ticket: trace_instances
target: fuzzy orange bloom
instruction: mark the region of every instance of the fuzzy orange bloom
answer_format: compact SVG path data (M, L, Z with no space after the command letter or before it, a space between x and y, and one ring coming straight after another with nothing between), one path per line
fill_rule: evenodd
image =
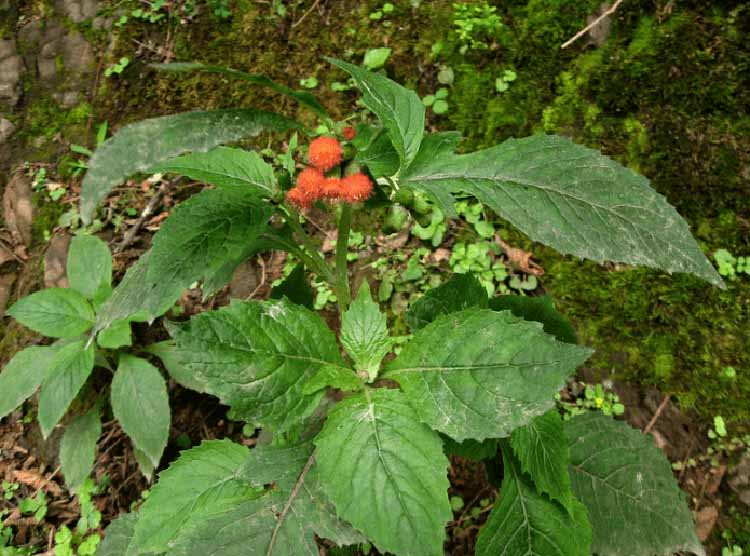
M323 185L326 179L320 170L311 167L307 167L298 174L297 181L297 188L312 197L320 197L322 193Z
M351 126L348 126L343 129L343 136L346 140L350 141L356 137L356 132L355 128Z
M373 184L369 177L362 173L355 173L342 179L340 198L346 202L352 203L366 200L371 194L373 190Z
M332 137L324 136L315 138L310 144L309 149L309 157L310 163L323 172L326 172L339 164L342 160L343 150L341 145L338 140Z
M342 180L336 177L326 178L322 190L322 197L329 200L338 200L340 196L342 188Z
M286 196L287 200L298 208L300 209L304 209L308 208L312 205L313 199L301 189L296 187L286 192Z

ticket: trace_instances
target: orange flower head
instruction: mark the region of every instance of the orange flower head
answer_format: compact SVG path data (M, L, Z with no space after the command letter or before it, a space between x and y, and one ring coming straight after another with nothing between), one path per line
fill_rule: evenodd
M326 179L322 189L322 197L329 200L338 200L341 194L342 188L342 180L336 177L332 177Z
M310 163L322 172L326 172L339 164L342 160L343 150L341 145L338 140L332 137L324 136L315 138L310 144L309 149L309 157Z
M320 197L323 187L323 185L326 179L320 170L311 167L307 167L298 174L297 181L297 188L312 197Z
M349 141L353 140L356 136L356 132L355 128L351 126L348 126L343 129L343 137L348 141Z
M369 177L362 173L356 173L345 177L342 181L340 198L346 202L352 203L366 200L371 194L373 190L373 184Z
M298 187L296 187L286 192L286 197L289 202L294 205L299 209L305 209L310 208L313 202L309 195L306 194L303 190Z

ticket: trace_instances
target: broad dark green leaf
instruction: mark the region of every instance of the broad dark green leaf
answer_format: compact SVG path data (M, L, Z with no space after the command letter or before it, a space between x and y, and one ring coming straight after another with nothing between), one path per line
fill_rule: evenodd
M83 222L87 224L92 220L97 206L111 190L133 174L146 171L157 164L174 158L186 152L205 152L217 146L259 134L263 130L283 132L299 126L294 121L276 114L254 110L240 109L189 112L148 119L125 126L100 146L88 162L88 170L82 184L80 211Z
M480 531L476 545L476 556L496 556L500 554L511 556L588 556L591 542L591 527L587 519L586 508L575 500L570 514L560 505L537 492L529 478L523 474L519 465L510 452L503 448L504 477L499 497L486 523Z
M146 351L159 357L168 373L177 383L186 388L199 392L204 392L204 386L196 377L193 373L182 364L179 358L179 351L173 341L169 340L151 344L147 346Z
M37 390L46 375L52 360L57 350L53 347L31 346L15 354L8 364L0 372L0 409L0 419L5 417L18 407Z
M455 455L475 461L481 461L492 457L497 453L498 443L497 439L490 439L480 442L476 440L468 439L460 443L457 442L445 435L441 435L444 445L444 450L447 455Z
M326 365L319 368L312 378L305 383L303 387L303 394L307 395L312 394L329 387L349 392L361 390L364 386L364 382L352 369L330 365Z
M590 350L560 342L543 332L541 325L524 321L507 312L496 312L486 309L469 309L442 316L415 333L413 339L405 345L398 357L387 365L385 376L398 382L424 423L460 442L468 438L479 440L494 437L504 437L554 406L554 396L564 384L565 380L590 354Z
M152 321L173 306L186 286L178 282L163 280L149 280L148 273L153 251L149 250L142 254L138 260L128 269L120 283L115 288L112 294L99 308L97 312L95 330L100 331L104 330L123 320L132 321Z
M376 179L383 176L388 177L392 176L398 172L400 161L399 156L394 147L388 134L382 129L368 145L366 149L358 150L355 157L356 162L361 165L366 166L371 175Z
M613 261L646 266L673 272L693 273L716 285L723 285L722 280L693 239L686 223L666 200L649 186L648 180L594 150L575 144L568 139L556 136L537 135L521 139L510 139L495 147L465 155L447 155L434 158L431 163L412 167L400 182L401 187L430 192L441 204L441 208L451 212L450 192L459 191L470 193L534 240L548 245L565 254L571 254L596 261Z
M97 442L101 434L101 422L98 410L94 408L75 418L66 427L60 444L59 461L66 485L70 491L76 492L90 474L93 468L96 456L96 450Z
M245 247L264 231L271 213L271 207L253 195L244 195L221 190L206 190L194 196L174 209L171 214L154 237L147 275L149 282L162 282L180 284L185 287L218 268L244 251Z
M376 114L383 124L401 161L400 170L405 170L417 156L424 131L425 108L417 94L380 74L371 72L340 60L326 57L327 61L349 73L363 94L362 100L369 109Z
M305 307L312 310L314 307L314 299L315 295L307 280L304 266L301 262L292 271L279 285L274 287L270 294L270 299L280 299L285 297L294 303Z
M219 553L223 556L319 556L319 550L314 536L329 540L338 546L364 542L364 537L337 517L335 509L323 493L311 443L285 447L260 446L252 450L248 459L240 472L240 476L259 488L273 483L273 488L262 497L215 519L208 520L185 533L177 544L174 554L181 556L201 556L211 553Z
M227 307L194 316L187 324L170 326L178 351L178 358L204 387L204 391L216 396L231 408L229 414L231 419L244 420L258 426L284 430L298 423L311 414L321 400L323 392L303 397L302 390L304 383L313 376L318 368L329 364L344 366L334 335L320 316L285 299L259 303L234 301Z
M504 295L490 299L489 307L494 311L510 310L514 315L529 321L540 322L545 332L556 337L559 341L573 344L577 344L577 335L569 321L560 313L556 309L550 296L534 297L515 295Z
M92 327L94 322L94 313L88 301L75 290L64 288L48 288L34 293L21 299L8 309L7 313L25 326L48 337L63 338L71 338L81 335Z
M589 412L565 423L565 433L569 443L571 460L570 471L574 495L587 507L593 529L592 553L602 556L665 556L677 553L688 552L703 556L705 552L696 535L692 517L682 493L673 475L669 462L660 450L654 446L652 438L633 429L629 425L597 412Z
M183 155L177 158L157 165L149 169L149 173L175 173L222 188L254 191L265 197L272 197L278 192L278 188L272 167L267 163L255 152L236 148L218 147L207 152L196 152Z
M446 523L453 517L447 494L448 483L447 476L448 461L442 450L442 443L438 435L418 422L417 416L402 394L395 389L369 390L341 401L329 415L322 431L315 439L317 461L324 490L333 502L339 515L365 534L380 551L413 556L434 556L442 554Z
M135 556L135 552L130 549L132 539L135 527L138 517L136 513L119 514L120 515L110 523L106 530L106 534L103 540L98 546L96 552L96 556Z
M48 437L82 387L93 369L95 352L93 341L82 339L70 343L59 348L49 362L46 374L41 386L39 401L38 419L43 437Z
M416 331L422 328L440 316L474 307L479 308L486 308L488 304L487 291L472 274L454 274L449 281L427 292L410 306L405 316L406 322L412 331Z
M157 369L145 360L128 354L122 354L111 385L111 404L114 415L135 446L147 456L154 466L157 468L168 439L171 419L168 396L165 381Z
M534 418L527 424L514 430L510 438L510 445L521 467L531 478L538 491L561 503L564 507L572 511L573 497L568 469L570 457L567 441L564 434L562 420L557 410L553 409L542 415Z
M91 300L100 295L102 291L108 291L111 286L112 260L110 251L106 243L94 235L80 234L71 239L67 260L67 276L71 287L86 298Z
M328 115L325 109L319 102L315 96L305 91L295 90L283 85L276 83L266 76L261 74L250 74L229 68L193 62L173 62L175 63L155 64L151 64L154 68L162 71L177 72L200 71L211 73L218 73L233 77L240 80L259 85L265 86L277 92L287 96L306 106L314 111L322 117L327 117Z
M121 347L132 345L132 334L130 321L126 320L121 320L115 322L109 327L99 332L97 336L97 344L104 349L117 349Z
M376 377L382 360L391 350L391 342L388 336L386 317L380 310L378 304L372 300L368 283L365 279L361 285L357 296L343 315L340 333L340 341L354 363L357 371L366 371L371 381Z
M160 474L158 483L151 489L150 495L140 509L131 548L134 553L169 553L175 539L186 529L214 516L222 514L235 508L244 502L257 498L262 493L239 475L249 453L247 448L227 440L212 440L203 442L200 446L182 452L179 458ZM214 531L217 543L221 543L218 532Z

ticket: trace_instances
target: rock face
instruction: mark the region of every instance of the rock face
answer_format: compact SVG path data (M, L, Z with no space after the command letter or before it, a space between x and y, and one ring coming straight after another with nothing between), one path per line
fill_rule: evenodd
M12 108L18 103L21 92L21 78L24 67L23 61L16 51L16 43L14 39L5 39L0 41L0 103Z
M29 246L32 238L31 234L33 214L31 187L29 180L24 174L22 170L18 170L6 186L3 195L3 214L6 226L12 234L14 243Z

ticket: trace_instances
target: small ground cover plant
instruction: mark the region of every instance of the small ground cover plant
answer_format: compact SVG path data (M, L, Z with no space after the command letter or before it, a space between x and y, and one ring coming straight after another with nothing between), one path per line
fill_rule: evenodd
M334 123L314 96L273 83L265 77L201 64L169 64L164 70L217 72L271 88L298 101L321 117L327 133L317 137L296 121L273 113L242 109L177 114L131 124L110 138L92 155L81 193L81 220L91 223L99 202L128 176L140 172L178 174L213 185L173 209L146 252L95 310L57 305L55 311L86 322L70 334L90 334L76 345L76 357L93 348L93 339L135 319L151 321L165 313L185 288L199 282L208 297L225 285L241 262L267 249L285 250L303 265L275 288L268 301L240 301L166 325L172 339L147 347L184 386L219 398L229 409L228 417L265 431L254 449L226 440L212 440L185 451L159 477L147 500L135 511L115 519L98 549L98 555L319 554L317 538L339 547L370 542L380 551L406 556L439 556L454 509L448 496L448 454L457 453L503 467L500 495L478 535L477 555L648 555L687 552L703 554L687 507L667 461L647 436L600 412L586 412L564 421L555 409L555 394L592 352L576 343L575 333L548 298L488 295L493 289L465 270L413 303L405 317L411 337L397 345L366 279L352 285L348 254L354 211L389 202L404 192L425 196L448 219L457 217L457 195L480 222L473 198L535 240L572 255L692 273L720 287L723 281L696 245L683 219L640 177L599 153L558 136L536 135L469 154L455 154L461 136L453 132L425 134L425 108L418 95L384 76L339 60L327 60L350 75L377 121L350 126ZM311 135L304 168L298 169L291 147L275 168L254 151L222 146L265 131ZM306 228L305 213L314 206L336 214L337 238L333 261L326 260ZM306 271L328 286L336 300L341 324L337 335L315 311ZM122 352L115 380L124 366L145 369L149 362ZM129 382L133 391L151 388L144 375ZM153 416L147 408L139 417L146 425ZM33 305L33 295L16 306ZM44 380L60 375L56 366ZM30 394L29 385L14 406Z

